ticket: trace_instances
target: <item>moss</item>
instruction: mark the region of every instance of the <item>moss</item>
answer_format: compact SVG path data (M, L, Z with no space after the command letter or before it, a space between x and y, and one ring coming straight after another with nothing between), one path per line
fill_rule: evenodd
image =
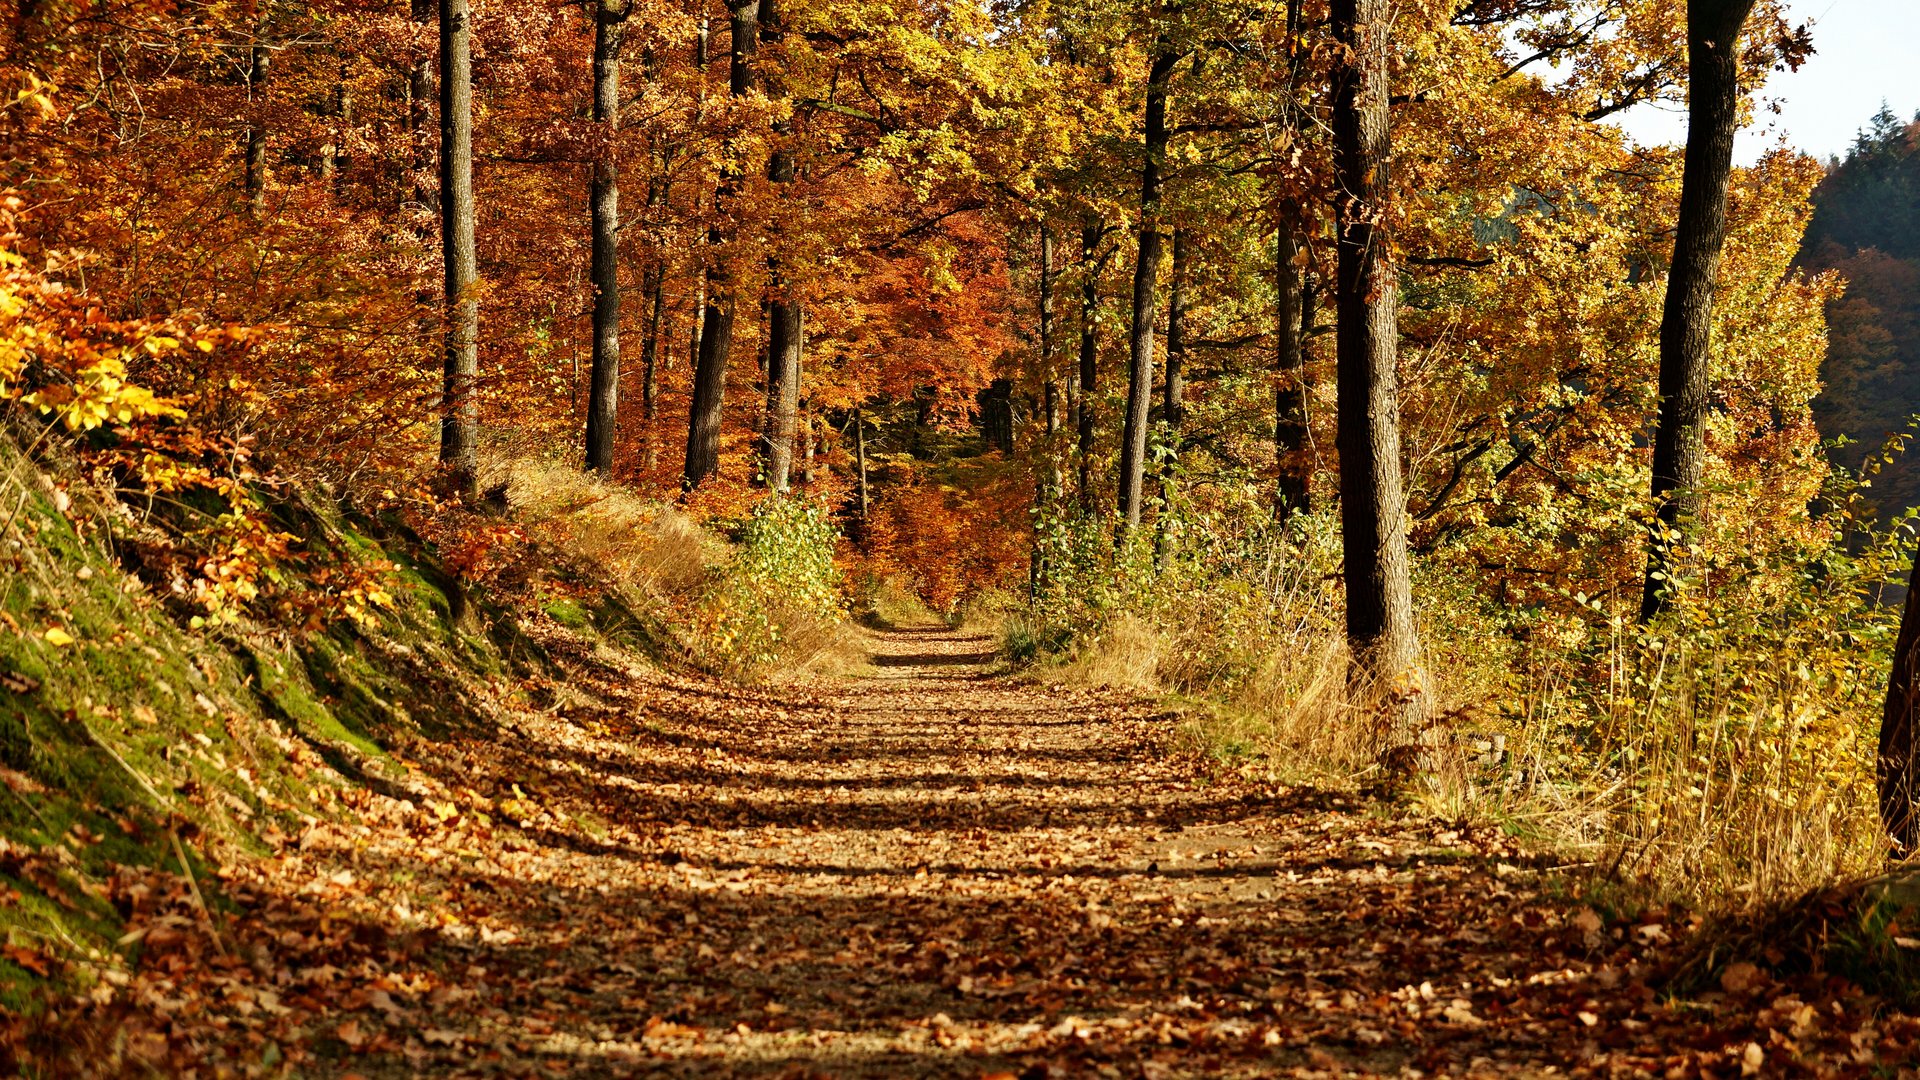
M542 606L545 613L562 625L577 630L587 630L593 626L594 621L589 611L577 601L570 598L558 598L549 601Z

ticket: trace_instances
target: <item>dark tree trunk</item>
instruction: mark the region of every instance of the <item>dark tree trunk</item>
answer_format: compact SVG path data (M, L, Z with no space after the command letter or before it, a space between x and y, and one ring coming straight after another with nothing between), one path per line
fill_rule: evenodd
M1700 509L1699 489L1705 462L1704 424L1709 408L1711 322L1718 272L1727 230L1727 205L1739 101L1739 35L1755 0L1688 0L1689 120L1677 230L1660 331L1659 410L1653 450L1651 491L1659 524L1651 538L1640 618L1649 619L1663 608L1674 565L1668 553L1691 526Z
M721 264L708 268L706 306L693 387L683 485L690 490L717 473L726 375L730 363L737 302L731 270ZM731 23L729 92L736 98L747 96L753 89L759 0L729 0ZM709 247L720 247L731 241L731 229L720 224L738 210L734 205L740 178L737 167L730 166L723 172L716 196L717 207L716 224L708 233Z
M1920 794L1920 757L1916 753L1915 727L1920 721L1920 556L1916 558L1897 638L1879 738L1877 767L1880 813L1892 845L1892 854L1898 858L1911 857L1920 847L1920 815L1916 814L1916 794Z
M1159 219L1165 155L1167 145L1166 106L1167 88L1177 56L1164 52L1155 55L1150 67L1145 106L1144 162L1141 173L1141 220L1132 296L1129 347L1129 387L1119 465L1118 502L1120 537L1138 525L1141 519L1153 378L1157 275L1164 245Z
M266 86L270 70L271 53L264 43L256 41L251 50L247 78L249 105L252 116L247 130L244 154L244 190L250 211L257 218L265 208L265 185L267 170L267 147L266 132L263 119Z
M439 194L437 188L427 182L434 165L434 153L430 135L432 123L432 103L435 93L433 78L433 59L431 55L420 55L408 73L408 124L412 157L413 180L411 197L414 202L431 214L439 214ZM437 0L410 0L410 17L415 22L426 26L436 20Z
M794 453L804 346L804 306L792 282L787 279L777 253L769 258L771 290L768 330L767 411L763 443L765 479L772 491L788 492ZM786 143L794 131L789 118L773 123L775 147L768 164L768 178L786 198L796 176L795 153ZM784 39L783 24L775 0L761 0L761 43L776 46ZM786 97L785 78L773 74L764 80L769 98Z
M1053 362L1054 315L1053 280L1053 237L1050 227L1042 223L1040 231L1039 308L1038 316L1039 368L1043 384L1043 412L1045 460L1041 494L1042 502L1051 502L1059 497L1064 481L1060 458L1059 433L1061 429L1061 387Z
M854 413L857 480L857 503L859 519L864 522L868 515L869 497L868 473L863 411L857 407Z
M1163 384L1163 416L1171 446L1171 452L1160 473L1163 508L1155 536L1155 561L1157 566L1164 564L1171 551L1171 539L1167 509L1171 503L1175 481L1174 469L1181 443L1181 430L1184 423L1184 403L1185 321L1187 304L1189 249L1190 242L1187 232L1181 230L1174 233L1172 241L1172 259L1166 339L1166 357Z
M1419 648L1411 598L1401 470L1396 368L1397 280L1389 259L1387 234L1377 225L1390 195L1389 88L1392 0L1332 0L1331 25L1341 56L1334 67L1332 120L1338 205L1337 338L1338 435L1347 632L1359 683L1377 683L1415 671Z
M1097 387L1098 335L1099 310L1098 281L1105 259L1097 259L1097 249L1105 231L1091 215L1082 231L1081 263L1082 267L1078 383L1074 409L1078 446L1078 491L1083 510L1091 515L1096 500L1094 474L1095 420L1093 397Z
M440 0L440 186L446 313L440 458L456 491L469 497L477 493L478 402L476 397L478 324L476 222L472 175L472 85L470 13L468 0Z
M642 345L642 405L644 425L643 471L650 473L658 464L658 440L655 428L658 410L660 347L665 318L665 268L656 261L649 269L645 288L649 308L647 330Z
M1172 262L1165 350L1166 354L1163 390L1163 416L1171 432L1178 434L1184 422L1184 364L1186 356L1184 325L1187 307L1189 240L1185 231L1175 231L1172 242Z
M1282 208L1278 232L1277 258L1276 367L1274 444L1277 466L1275 515L1282 517L1296 510L1304 512L1309 509L1310 464L1306 459L1308 432L1305 412L1304 341L1310 320L1299 265L1298 205L1289 200Z
M603 129L605 145L600 147L593 164L590 194L591 258L590 278L595 291L593 304L589 403L585 435L585 468L604 477L612 474L617 429L620 364L619 324L621 304L619 284L618 142L621 44L630 8L625 0L617 8L605 0L597 0L594 10L595 40L593 63L593 121Z

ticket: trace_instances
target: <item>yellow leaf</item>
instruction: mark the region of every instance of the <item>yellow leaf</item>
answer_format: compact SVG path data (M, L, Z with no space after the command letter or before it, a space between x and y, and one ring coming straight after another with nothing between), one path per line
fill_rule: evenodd
M43 637L46 642L57 647L63 647L74 643L74 637L64 629L55 626L47 628L44 632Z

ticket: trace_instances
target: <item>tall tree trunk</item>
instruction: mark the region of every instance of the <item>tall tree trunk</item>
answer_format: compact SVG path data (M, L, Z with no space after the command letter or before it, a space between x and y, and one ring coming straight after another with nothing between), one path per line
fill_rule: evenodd
M244 190L251 214L257 218L264 210L267 167L267 149L266 132L263 117L266 87L270 69L271 52L262 41L256 40L250 52L247 82L251 117L246 136L244 164Z
M731 270L722 264L708 267L704 321L694 378L683 483L689 491L719 471L719 446L726 375L730 362L737 301ZM736 98L746 97L753 90L759 0L728 0L731 22L730 65L730 94ZM731 241L731 227L722 224L738 209L734 206L740 177L737 166L729 166L723 171L716 197L716 223L708 234L708 246L718 248Z
M1053 362L1054 313L1053 280L1053 238L1051 228L1043 223L1040 228L1039 310L1038 315L1039 367L1043 383L1043 409L1045 464L1044 488L1040 494L1044 503L1059 498L1064 482L1060 458L1059 434L1061 427L1061 387Z
M1419 650L1410 587L1398 424L1396 349L1397 280L1389 259L1389 239L1378 224L1390 196L1389 86L1393 0L1332 0L1331 27L1340 52L1334 68L1332 121L1338 206L1337 339L1338 434L1347 634L1359 682L1372 683L1415 672Z
M1083 511L1092 514L1095 502L1094 473L1095 419L1093 397L1097 387L1098 335L1099 310L1098 281L1105 260L1096 258L1098 245L1105 231L1094 217L1090 214L1082 230L1080 337L1078 360L1078 384L1075 399L1075 417L1078 445L1078 492Z
M787 279L777 253L769 258L771 296L768 327L767 415L763 441L765 479L772 491L787 492L794 454L804 342L804 306L792 282ZM776 146L769 159L768 178L786 198L796 178L795 152L787 143L794 130L790 119L781 119L772 124ZM776 0L761 0L761 44L778 46L785 36ZM763 79L769 99L786 97L785 79L776 73Z
M408 123L414 181L412 187L412 200L430 214L438 215L440 211L439 191L426 180L434 166L434 153L430 135L432 120L432 104L435 94L433 79L433 57L428 53L418 57L408 73ZM423 26L434 23L437 13L437 0L410 0L410 18Z
M1700 509L1699 489L1705 465L1704 425L1709 406L1711 324L1717 277L1727 231L1727 205L1739 101L1739 36L1755 0L1688 0L1689 122L1677 231L1660 332L1659 411L1653 449L1651 490L1658 521L1651 540L1640 618L1649 619L1662 609L1675 567L1669 553L1689 530Z
M1187 308L1188 267L1190 242L1186 231L1175 231L1172 242L1172 263L1165 351L1166 355L1163 390L1163 416L1170 430L1177 434L1184 423L1184 363L1186 356L1184 325Z
M656 259L649 267L645 286L649 308L647 330L642 345L642 404L644 427L643 471L650 473L658 463L658 437L655 428L658 410L660 347L665 317L665 267Z
M476 395L478 323L476 221L472 176L472 80L469 0L440 0L440 115L441 127L440 184L446 315L440 461L449 471L453 489L466 496L477 494L478 403Z
M857 478L857 502L859 519L864 522L868 516L869 504L869 493L867 460L863 410L857 406L854 413Z
M1281 518L1296 510L1308 511L1310 467L1305 458L1308 431L1305 412L1304 343L1309 319L1298 261L1301 251L1297 225L1300 208L1292 199L1282 204L1278 228L1276 288L1276 364L1274 441L1277 469L1275 513Z
M1172 238L1172 261L1166 339L1166 358L1163 385L1163 416L1173 453L1164 464L1160 474L1163 509L1155 535L1155 559L1157 567L1164 564L1172 549L1166 508L1171 502L1175 480L1174 467L1180 446L1184 415L1185 320L1187 307L1188 273L1190 239L1186 231L1178 229Z
M1916 745L1915 728L1920 725L1920 556L1916 558L1897 638L1878 743L1877 768L1880 812L1896 858L1908 858L1920 849L1920 814L1916 813L1916 796L1920 794L1920 746Z
M593 62L593 121L602 128L605 145L599 147L593 164L590 194L591 252L590 275L595 292L592 313L590 387L585 436L585 468L607 478L612 473L617 429L620 356L619 324L621 304L619 285L618 141L620 102L620 57L624 27L630 12L630 0L618 0L619 7L606 0L596 0L594 9L595 39Z
M1132 296L1129 348L1129 388L1120 457L1118 485L1119 537L1140 524L1152 394L1157 275L1164 244L1159 222L1164 160L1167 146L1166 106L1167 88L1177 57L1168 51L1155 54L1150 67L1145 106L1144 162L1141 170L1140 227Z

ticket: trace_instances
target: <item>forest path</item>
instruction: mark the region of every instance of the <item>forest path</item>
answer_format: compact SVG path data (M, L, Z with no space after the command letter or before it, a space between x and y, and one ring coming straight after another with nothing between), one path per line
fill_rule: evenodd
M1863 1015L1839 1021L1773 989L1714 1008L1664 1004L1638 980L1667 932L1651 924L1607 927L1591 912L1546 899L1502 836L1393 814L1358 796L1213 777L1179 737L1178 719L1134 695L1045 686L993 671L987 640L938 628L875 633L871 675L763 692L571 657L587 697L525 714L513 730L414 746L414 795L354 793L348 824L316 824L273 857L230 865L223 948L191 957L192 908L174 887L170 953L154 952L129 1000L156 1011L118 1014L125 1045L164 1039L179 1060L263 1061L271 1044L307 1076L1029 1076L1666 1075L1738 1074L1760 1055L1770 1075L1795 1075L1785 1051L1843 1061Z

